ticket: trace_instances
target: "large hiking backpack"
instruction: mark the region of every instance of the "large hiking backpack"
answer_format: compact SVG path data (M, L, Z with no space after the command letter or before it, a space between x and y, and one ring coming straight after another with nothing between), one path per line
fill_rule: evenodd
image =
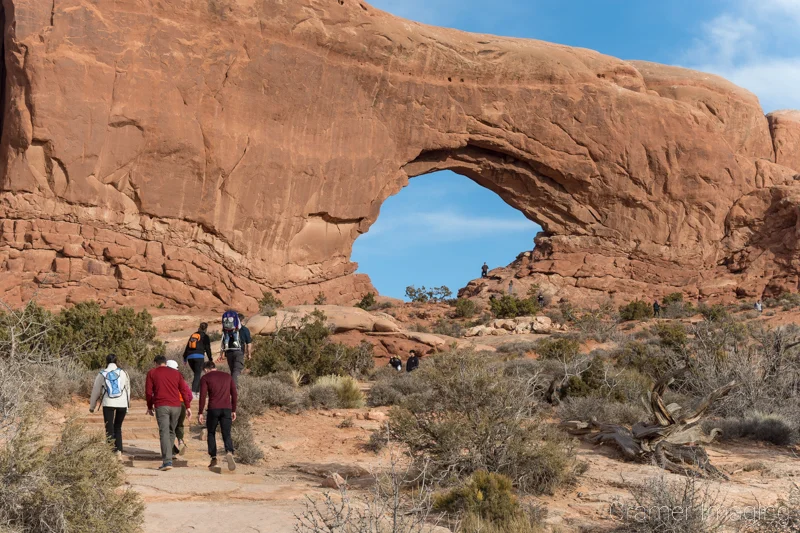
M222 317L222 326L223 332L222 345L223 351L237 350L241 349L241 344L239 332L241 326L238 315L235 311L226 311Z
M188 349L191 351L196 351L200 349L200 345L202 338L201 334L198 332L194 332L190 337L188 343Z
M106 396L113 399L121 397L123 393L123 390L119 382L119 378L122 371L119 369L109 371L103 371L100 373L104 376L105 384Z

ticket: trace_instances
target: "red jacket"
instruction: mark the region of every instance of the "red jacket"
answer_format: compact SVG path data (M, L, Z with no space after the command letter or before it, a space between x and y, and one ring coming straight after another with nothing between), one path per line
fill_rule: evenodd
M234 412L236 412L238 396L236 385L230 374L218 371L212 371L205 374L201 379L200 384L199 413L202 413L205 406L207 396L209 401L208 409L230 409Z
M192 391L179 372L166 366L159 366L149 371L146 378L146 382L145 391L148 410L164 406L180 407L182 403L182 397L187 409L189 409L192 397Z

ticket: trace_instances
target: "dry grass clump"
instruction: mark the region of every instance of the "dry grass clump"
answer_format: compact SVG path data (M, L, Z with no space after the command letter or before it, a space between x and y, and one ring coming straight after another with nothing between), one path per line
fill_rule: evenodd
M707 484L703 484L691 477L672 482L663 477L657 477L648 480L631 489L632 499L624 502L616 502L612 507L612 512L623 524L617 531L621 533L711 533L720 531L728 524L729 517L724 511L718 493L713 491Z
M21 422L15 434L0 454L0 524L22 531L33 533L133 533L140 531L143 521L144 506L137 493L122 488L124 484L122 465L116 460L101 433L88 434L75 422L68 423L54 447L48 451L42 445L42 436L29 417Z
M707 421L703 424L708 432L713 426L722 430L719 440L746 439L770 443L781 446L788 446L798 441L797 431L783 416L776 414L767 414L755 412L742 418L729 418Z

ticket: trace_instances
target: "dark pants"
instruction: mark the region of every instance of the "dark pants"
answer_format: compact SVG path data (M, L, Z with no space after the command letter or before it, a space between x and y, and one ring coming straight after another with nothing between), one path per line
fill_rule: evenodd
M488 278L488 272L482 272L482 273L481 277L484 278Z
M205 360L204 358L189 358L187 362L194 374L192 385L192 391L196 393L200 393L200 381L202 377L203 373L203 368Z
M238 385L238 377L244 369L244 353L240 349L226 352L226 357L233 381Z
M216 457L217 453L216 433L217 425L221 426L221 430L225 449L225 452L234 453L234 449L231 436L232 420L232 411L229 409L208 409L207 414L207 436L208 452L211 457Z
M122 425L127 412L127 408L103 407L103 414L105 425L105 429L108 441L114 443L114 450L121 452L123 451L122 433Z
M175 434L178 440L183 441L185 433L184 425L186 416L186 409L185 404L182 404L181 411L175 431Z

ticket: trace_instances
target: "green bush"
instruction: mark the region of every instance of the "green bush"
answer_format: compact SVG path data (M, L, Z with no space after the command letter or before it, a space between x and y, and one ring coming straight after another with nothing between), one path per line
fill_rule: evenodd
M659 322L654 328L654 333L658 336L661 346L680 352L684 351L687 345L688 339L686 327L681 323L677 322L675 323Z
M621 353L618 357L618 361L619 365L625 368L629 368L651 377L655 380L659 379L671 366L669 358L657 347L637 341L631 341L625 345Z
M249 365L254 376L263 376L282 371L299 371L307 381L312 381L321 376L334 374L360 376L366 374L374 365L372 347L370 343L363 343L357 348L331 342L329 338L331 332L326 323L325 315L319 311L303 318L299 329L282 329L270 336L260 338L256 340L252 358Z
M512 295L504 295L500 298L490 299L490 309L493 315L498 318L513 318L523 316L532 316L542 311L535 298L520 299Z
M13 335L16 349L39 353L43 357L50 360L65 358L78 361L89 369L105 368L105 358L110 353L115 353L121 366L142 368L151 363L155 356L164 353L164 344L157 339L157 329L153 326L151 315L145 311L137 313L131 308L125 307L104 312L96 302L82 302L55 315L34 303L30 303L20 311L9 313L0 313L0 343L10 343Z
M321 292L319 293L318 293L314 300L314 305L325 305L327 302L327 298L325 294Z
M87 434L76 422L69 422L63 430L57 442L48 451L43 444L43 436L28 418L22 422L16 433L0 453L0 522L14 530L36 533L66 532L75 533L139 533L143 524L144 505L136 492L125 488L123 466L113 455L102 433Z
M457 322L443 318L440 318L434 325L432 331L433 333L457 338L463 337L465 332L463 326Z
M477 307L474 301L464 298L457 298L455 306L455 313L456 317L463 318L470 318L474 316L477 311Z
M663 306L667 306L672 304L677 303L683 302L683 293L679 292L675 292L668 295L663 298L662 302Z
M431 358L414 374L429 392L425 395L407 397L400 407L391 409L389 426L392 439L408 448L414 467L426 468L433 480L451 482L482 470L507 475L519 490L533 493L550 492L571 479L574 471L573 451L563 435L549 429L541 418L534 390L537 386L528 380L503 375L501 363L482 354L456 351Z
M645 320L653 317L653 309L650 303L639 300L635 300L619 308L620 321L624 321Z
M543 339L536 345L536 351L542 359L549 359L570 362L579 354L580 345L578 341L570 338L563 337L561 338L551 338Z
M714 322L721 321L728 318L729 316L728 312L724 306L717 304L710 306L704 304L699 307L700 312L706 321Z
M375 382L369 391L368 402L372 407L399 405L404 401L415 395L424 396L428 391L424 382L416 378L415 373L399 372L388 367L388 372Z
M277 315L277 309L284 307L283 306L283 302L276 297L272 292L263 292L262 297L259 301L260 311L262 315L270 317Z
M374 293L368 291L362 298L355 306L364 310L369 310L374 307L377 303L376 298Z
M513 483L509 478L503 475L484 471L478 471L473 474L461 485L435 497L433 504L434 510L457 516L472 513L490 522L504 522L520 514L522 510L517 497L513 491Z
M405 293L407 298L414 303L425 303L429 301L434 302L442 302L449 299L452 295L452 291L446 286L442 286L428 289L424 286L417 288L413 285L406 287Z

